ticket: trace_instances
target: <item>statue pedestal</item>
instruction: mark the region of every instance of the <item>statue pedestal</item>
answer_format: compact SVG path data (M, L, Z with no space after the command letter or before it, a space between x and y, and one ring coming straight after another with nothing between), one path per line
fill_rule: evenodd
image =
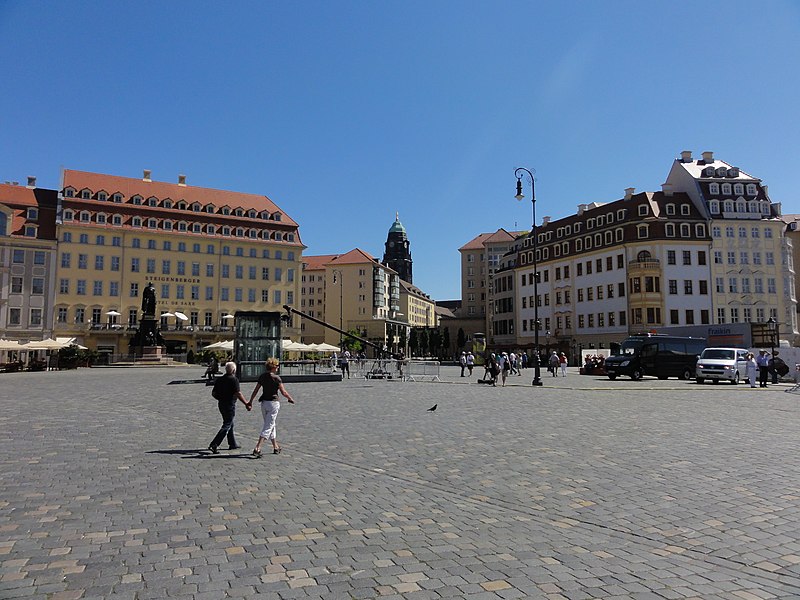
M143 362L154 362L159 363L163 362L165 357L164 354L164 347L160 346L145 346L141 348L142 352L140 360Z

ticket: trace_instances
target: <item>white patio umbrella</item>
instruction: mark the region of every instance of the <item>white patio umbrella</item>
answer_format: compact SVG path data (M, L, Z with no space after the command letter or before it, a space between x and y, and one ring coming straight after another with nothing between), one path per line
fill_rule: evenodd
M325 343L317 345L316 350L322 352L340 352L341 348Z
M39 341L32 341L22 346L22 349L31 350L56 350L60 349L64 347L63 343L56 340L49 338L51 339L47 339Z
M222 316L222 319L234 319L235 317L235 316L230 314L226 314Z
M291 342L291 343L282 347L282 351L295 351L299 352L308 350L308 346L304 344L297 342Z
M0 350L17 350L26 348L27 347L14 340L0 339Z
M164 312L166 313L161 313L160 317L162 318L165 317L171 317L176 316L176 315L170 312Z
M174 314L174 316L182 321L186 321L189 320L189 316L188 318L184 313L177 311Z
M203 350L212 350L216 349L221 350L232 351L234 343L233 340L226 340L211 344L207 346L203 347Z
M107 311L105 314L109 316L121 316L121 313L115 310L109 310L111 311Z

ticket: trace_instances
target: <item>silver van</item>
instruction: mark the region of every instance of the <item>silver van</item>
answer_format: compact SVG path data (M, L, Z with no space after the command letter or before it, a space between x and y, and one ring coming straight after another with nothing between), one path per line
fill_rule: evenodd
M746 378L746 356L749 350L740 348L705 348L696 364L696 383L703 383L707 378L716 384L721 380L729 381L734 384Z

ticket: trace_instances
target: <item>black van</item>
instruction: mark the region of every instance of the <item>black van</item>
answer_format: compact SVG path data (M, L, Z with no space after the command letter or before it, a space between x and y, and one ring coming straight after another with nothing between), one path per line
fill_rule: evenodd
M634 380L638 380L645 375L652 375L664 380L670 377L677 377L685 380L694 379L696 364L699 356L706 346L706 340L702 338L683 337L657 334L632 335L622 343L618 354L608 357L603 364L609 379L613 380L620 375L630 376Z

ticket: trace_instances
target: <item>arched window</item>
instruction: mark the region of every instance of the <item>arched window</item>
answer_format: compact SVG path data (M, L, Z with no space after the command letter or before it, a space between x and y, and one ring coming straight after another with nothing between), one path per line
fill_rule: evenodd
M713 200L709 202L709 209L710 213L714 214L718 214L719 212L719 201L715 200Z
M675 237L675 225L672 223L667 223L665 229L665 233L667 237Z
M167 209L171 209L173 206L173 202L170 200L165 200L163 203L163 207Z
M684 223L680 225L680 233L681 237L690 237L691 233L690 225L688 224Z
M256 218L257 216L257 212L253 209L252 209L248 211L248 217L251 218Z
M651 253L647 250L641 250L637 255L637 262L644 262L651 261L652 257Z

